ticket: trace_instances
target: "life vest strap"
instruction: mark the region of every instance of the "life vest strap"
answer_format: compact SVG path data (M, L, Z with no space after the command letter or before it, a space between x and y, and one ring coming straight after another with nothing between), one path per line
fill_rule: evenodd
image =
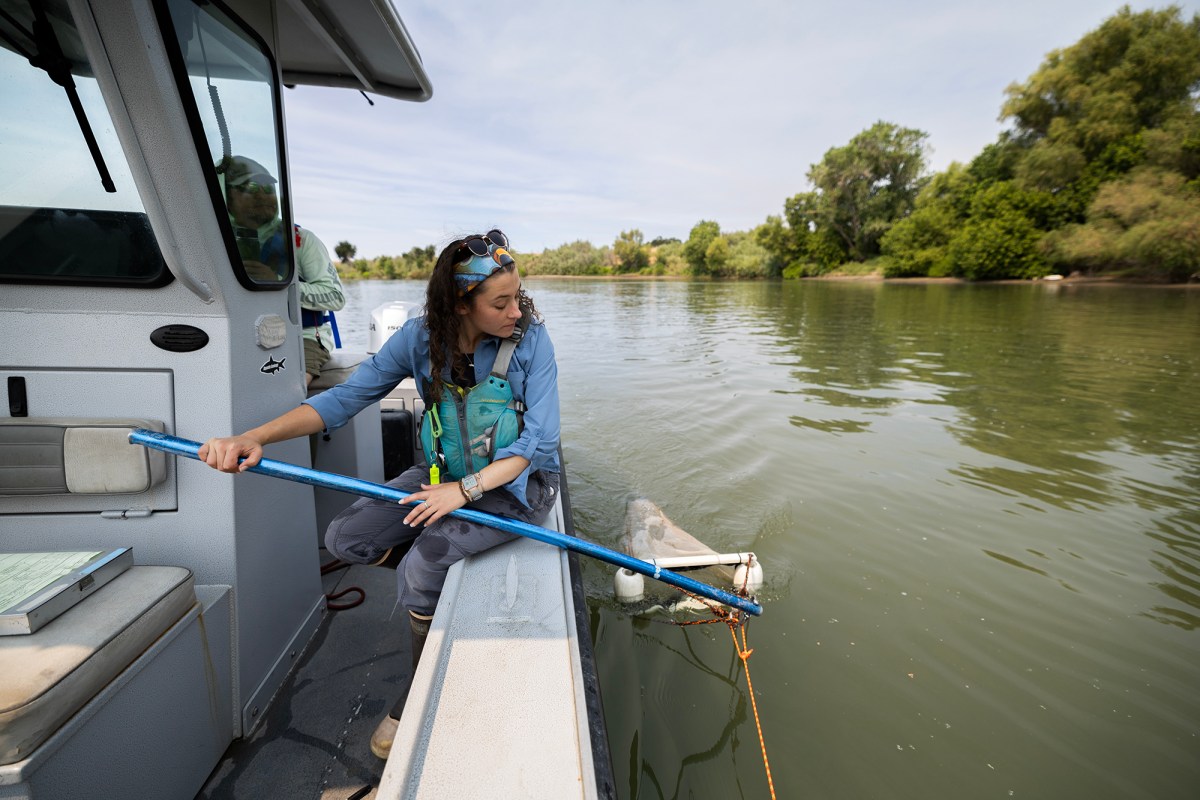
M530 315L525 312L514 330L513 334L501 343L490 374L498 379L507 380L507 371L513 355L517 346L523 337L530 323ZM523 413L524 408L518 410Z

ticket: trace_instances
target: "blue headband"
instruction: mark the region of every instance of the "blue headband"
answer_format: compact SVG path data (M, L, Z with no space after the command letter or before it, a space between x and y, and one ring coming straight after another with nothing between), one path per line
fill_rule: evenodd
M458 288L458 295L462 297L473 290L481 283L496 272L516 263L504 248L491 244L489 248L489 255L485 257L472 254L466 259L456 264L454 278Z

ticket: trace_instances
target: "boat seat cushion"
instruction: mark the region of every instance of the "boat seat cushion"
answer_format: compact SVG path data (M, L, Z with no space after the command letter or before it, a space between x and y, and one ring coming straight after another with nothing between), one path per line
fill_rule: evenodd
M136 427L163 432L163 423L151 420L75 418L1 417L0 422L0 495L95 494L127 494L144 492L163 481L166 474L166 458L164 453L128 443L128 433Z
M138 657L197 603L192 572L182 567L133 566L34 634L0 636L0 755L0 765L22 761Z
M319 376L313 380L309 387L310 396L318 390L327 389L345 381L369 355L365 353L350 352L342 349L337 349L332 352L330 360L323 365Z

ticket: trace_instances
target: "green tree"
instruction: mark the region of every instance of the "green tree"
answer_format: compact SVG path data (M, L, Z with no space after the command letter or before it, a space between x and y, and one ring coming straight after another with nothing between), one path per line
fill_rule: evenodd
M1055 192L1068 188L1081 178L1087 165L1087 160L1083 152L1076 146L1068 143L1043 139L1032 146L1017 163L1014 171L1016 179L1022 188Z
M821 162L812 166L807 175L817 192L814 214L817 229L826 228L840 237L850 260L863 261L879 253L879 242L891 225L911 211L917 193L925 181L926 133L881 121L853 137L847 145L827 150Z
M371 271L379 277L390 280L398 278L398 266L395 259L387 254L379 258L376 264L375 269Z
M1013 120L1016 136L1029 145L1045 139L1061 153L1072 147L1089 161L1099 156L1108 146L1143 129L1162 127L1174 119L1195 111L1195 92L1200 82L1200 14L1185 22L1178 7L1134 12L1127 5L1071 47L1051 52L1036 72L1025 83L1009 85L1000 118Z
M709 248L713 241L720 236L719 224L714 221L700 221L691 229L688 240L684 243L684 257L694 275L706 275L711 274L707 258Z
M801 193L785 200L783 217L769 216L765 222L754 230L755 241L768 252L768 274L777 275L787 268L809 274L818 271L812 267L818 242L814 232L818 223L817 210L820 199L816 191ZM845 248L838 248L838 255L834 263L840 263L845 260Z
M760 278L779 275L780 269L776 266L772 266L772 257L758 242L755 233L752 231L731 233L724 237L727 241L729 250L725 263L725 274L739 278Z
M953 274L953 265L949 258L948 246L955 233L969 214L971 198L978 184L966 167L956 162L950 165L945 172L935 175L916 197L914 212L899 221L881 239L881 251L891 259L884 272L886 277L945 276Z
M411 279L428 277L432 273L436 257L434 245L423 247L414 247L399 257L399 263L394 270L403 277Z
M1160 129L1144 131L1141 138L1144 145L1146 164L1181 173L1195 188L1200 189L1200 109L1190 114L1184 114L1166 124Z
M730 253L730 242L725 236L718 236L711 241L705 252L705 262L708 273L717 276L725 276Z
M997 142L987 145L970 163L967 170L972 180L981 184L1014 179L1016 168L1025 150L1009 130L1000 134Z
M343 240L338 242L335 248L335 254L343 264L348 263L353 259L357 252L357 248L348 241Z
M613 245L613 250L617 263L617 272L622 273L635 273L643 271L649 264L649 249L643 243L643 235L640 230L635 229L628 231L622 231Z
M754 240L764 252L766 271L770 276L778 276L795 258L794 254L800 250L794 243L795 239L792 229L784 224L781 216L769 215L764 223L752 230Z

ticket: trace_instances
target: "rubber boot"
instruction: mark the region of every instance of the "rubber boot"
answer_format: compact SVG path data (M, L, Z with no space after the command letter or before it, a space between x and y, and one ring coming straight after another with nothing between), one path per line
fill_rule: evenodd
M390 752L411 687L415 673L430 627L432 617L417 614L409 611L412 647L412 669L407 680L403 685L401 692L391 711L379 723L372 736L370 743L371 750L378 758L387 759Z

